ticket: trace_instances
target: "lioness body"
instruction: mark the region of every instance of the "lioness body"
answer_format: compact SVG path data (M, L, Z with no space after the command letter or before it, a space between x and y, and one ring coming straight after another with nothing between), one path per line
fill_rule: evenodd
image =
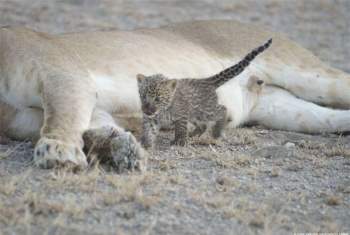
M348 111L336 111L315 105L306 101L334 107L350 108L350 84L349 75L325 65L309 52L282 36L251 26L231 21L200 21L179 24L158 29L142 29L134 31L95 32L91 33L67 34L54 36L35 32L27 29L6 27L0 29L0 94L1 104L0 113L6 113L1 122L2 131L8 135L19 139L39 137L39 127L41 127L41 138L36 146L37 154L36 161L46 162L47 159L59 160L59 155L51 149L44 151L48 141L69 156L67 161L82 165L85 157L81 151L83 145L81 135L85 130L109 125L122 131L118 125L140 116L140 103L136 80L136 73L150 74L161 73L170 77L207 77L241 58L248 51L267 38L274 37L274 43L264 56L256 59L248 69L235 80L229 82L218 90L219 102L227 108L233 127L249 121L256 121L271 127L310 132L348 130L350 114ZM258 100L256 94L242 86L250 75L257 75L269 85L276 85L289 91L302 99L298 99L283 90L269 86ZM294 105L292 108L280 107L277 99L270 104L264 101L275 95L282 101L287 100ZM290 113L289 118L295 117L294 123L278 114L280 110ZM320 110L323 114L313 121L313 112Z

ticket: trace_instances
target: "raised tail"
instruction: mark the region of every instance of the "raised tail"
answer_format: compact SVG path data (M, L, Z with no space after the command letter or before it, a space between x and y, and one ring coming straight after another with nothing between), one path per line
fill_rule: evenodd
M264 51L271 45L273 39L269 39L266 43L256 48L246 55L241 61L234 65L226 69L215 75L208 78L206 78L206 82L214 83L217 87L221 86L222 85L231 79L243 72L246 67L249 66L250 62L255 59L255 57Z

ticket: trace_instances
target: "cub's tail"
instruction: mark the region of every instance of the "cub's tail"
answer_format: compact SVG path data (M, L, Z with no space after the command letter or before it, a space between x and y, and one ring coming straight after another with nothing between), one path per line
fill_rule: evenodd
M218 87L222 85L231 79L243 72L246 67L249 66L250 62L255 59L255 57L267 49L271 44L273 39L269 39L266 43L256 48L246 55L241 61L234 65L224 70L217 74L206 79L207 82L213 83Z

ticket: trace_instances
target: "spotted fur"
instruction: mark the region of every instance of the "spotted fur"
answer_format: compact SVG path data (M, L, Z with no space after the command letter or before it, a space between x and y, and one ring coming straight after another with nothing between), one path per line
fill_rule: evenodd
M270 38L266 43L247 54L241 61L213 76L203 79L169 79L161 74L156 74L151 76L137 75L138 85L144 117L143 126L144 130L142 142L145 147L149 147L153 146L155 137L157 135L161 125L168 124L174 124L175 130L175 135L174 144L181 145L185 145L186 141L188 121L195 125L195 129L189 136L201 136L208 129L208 124L212 124L212 137L216 138L220 137L227 121L227 112L226 108L218 103L218 98L216 92L217 88L238 75L245 69L256 56L268 48L272 42ZM262 86L262 80L258 80L257 84Z

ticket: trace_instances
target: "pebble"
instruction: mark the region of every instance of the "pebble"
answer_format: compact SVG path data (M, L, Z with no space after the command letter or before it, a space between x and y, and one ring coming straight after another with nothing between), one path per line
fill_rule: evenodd
M295 144L290 142L287 142L284 146L287 148L294 148L295 146Z

